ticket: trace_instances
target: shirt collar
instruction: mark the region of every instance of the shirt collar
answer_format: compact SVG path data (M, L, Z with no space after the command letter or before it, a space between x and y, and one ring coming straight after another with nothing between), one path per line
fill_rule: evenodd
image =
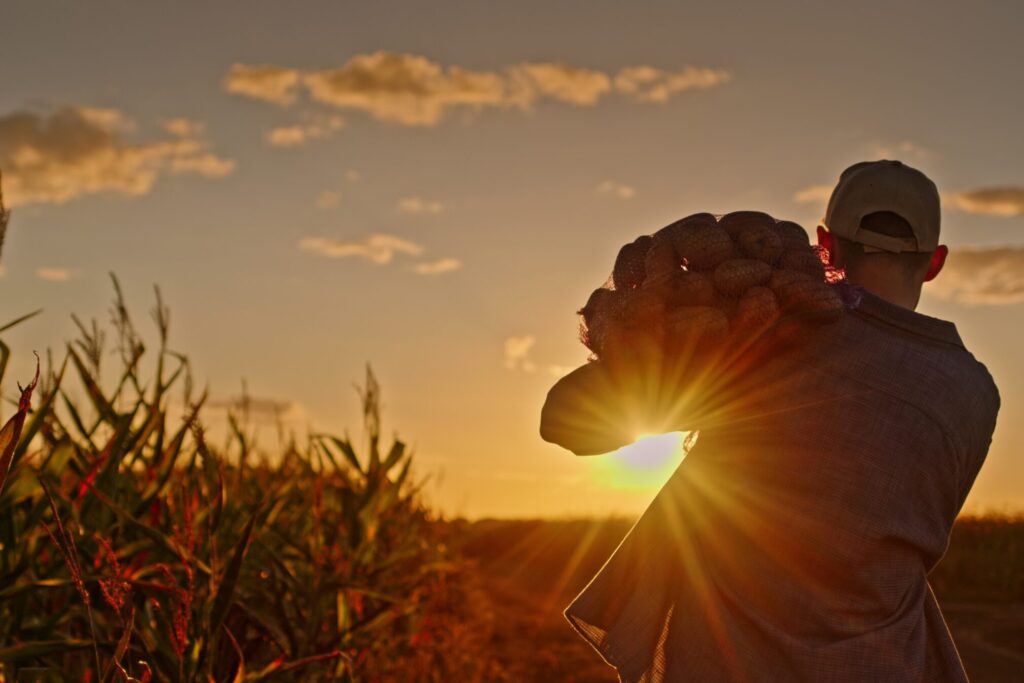
M928 316L890 302L859 287L860 299L855 309L861 313L920 336L965 348L962 340L955 326L952 322Z

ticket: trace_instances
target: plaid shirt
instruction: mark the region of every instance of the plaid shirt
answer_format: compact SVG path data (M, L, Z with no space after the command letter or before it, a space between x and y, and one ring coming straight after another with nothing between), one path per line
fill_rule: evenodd
M926 576L945 552L952 525L987 454L999 406L999 394L987 370L966 350L953 324L925 316L865 293L857 308L836 322L751 349L743 358L741 377L713 399L701 395L702 416L677 427L701 429L697 443L606 564L565 611L568 620L629 683L747 681L869 682L939 682L968 680ZM557 421L557 385L549 399L549 424ZM573 424L580 428L587 420L575 415ZM694 405L678 414L695 414Z

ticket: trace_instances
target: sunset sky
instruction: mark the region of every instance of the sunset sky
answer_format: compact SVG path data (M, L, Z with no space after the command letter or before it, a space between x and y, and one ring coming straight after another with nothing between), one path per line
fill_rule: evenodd
M414 444L431 499L449 514L514 516L636 513L644 508L669 470L645 476L615 457L579 458L539 440L541 402L556 377L585 361L574 312L607 276L619 245L691 212L758 209L814 227L839 171L860 159L899 158L931 175L943 194L943 239L952 249L947 272L927 288L919 311L955 321L969 348L995 376L1004 401L993 446L967 506L973 510L1024 508L1024 358L1024 137L1021 133L1024 4L1008 2L780 2L776 3L570 2L39 3L2 0L0 7L0 164L6 203L14 212L0 264L0 323L39 307L45 313L4 336L15 355L3 395L30 373L32 349L59 348L74 334L70 313L107 320L110 270L118 274L139 320L147 322L153 284L159 284L172 311L172 339L220 401L238 393L243 377L255 397L286 403L290 428L359 432L358 402L352 385L371 361L383 385L386 429Z

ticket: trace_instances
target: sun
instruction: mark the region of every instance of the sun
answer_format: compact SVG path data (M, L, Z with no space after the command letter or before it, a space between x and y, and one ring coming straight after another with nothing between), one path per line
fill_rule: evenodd
M662 434L638 434L634 442L606 455L593 458L596 476L603 485L616 489L637 490L658 489L665 483L682 461L685 455L683 446L688 432L670 432Z

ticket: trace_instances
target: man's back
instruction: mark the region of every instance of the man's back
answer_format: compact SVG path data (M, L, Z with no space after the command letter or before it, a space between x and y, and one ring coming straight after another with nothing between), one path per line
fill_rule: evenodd
M999 398L988 372L965 350L952 324L925 317L865 293L859 308L839 321L772 347L772 353L750 364L733 387L728 407L713 424L702 424L698 443L603 570L569 608L566 615L620 672L624 681L956 681L966 679L925 577L944 552L951 526L984 459L994 427Z

